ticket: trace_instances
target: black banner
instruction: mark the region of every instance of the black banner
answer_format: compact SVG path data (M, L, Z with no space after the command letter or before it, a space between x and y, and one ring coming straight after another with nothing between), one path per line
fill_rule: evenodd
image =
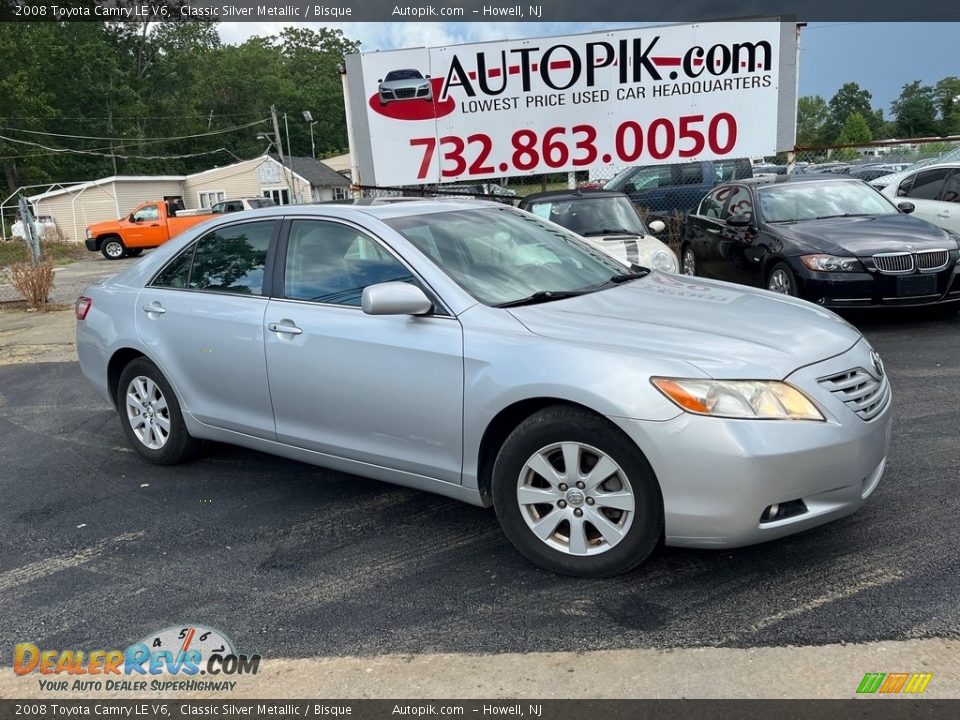
M939 0L914 0L908 3L891 0L735 0L721 3L698 0L674 0L670 2L626 2L622 0L522 0L462 0L458 2L411 2L392 0L0 0L0 21L120 21L139 22L156 21L301 22L423 22L692 22L722 19L795 15L802 21L908 22L913 21L943 22L960 21L960 10Z
M185 700L54 700L0 700L0 720L31 718L67 718L80 717L179 720L202 718L347 718L359 720L384 720L394 718L522 718L529 720L771 720L848 720L952 720L960 715L960 702L953 700L933 700L886 698L863 698L852 700L446 700Z

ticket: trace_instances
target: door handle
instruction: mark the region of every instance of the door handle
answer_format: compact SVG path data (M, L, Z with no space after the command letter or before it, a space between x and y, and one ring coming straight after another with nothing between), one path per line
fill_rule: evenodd
M268 330L272 332L285 334L298 335L303 333L302 329L292 324L284 324L272 322L267 325Z
M149 314L154 314L161 315L166 313L165 308L157 302L154 302L150 304L143 306L142 309L145 312Z

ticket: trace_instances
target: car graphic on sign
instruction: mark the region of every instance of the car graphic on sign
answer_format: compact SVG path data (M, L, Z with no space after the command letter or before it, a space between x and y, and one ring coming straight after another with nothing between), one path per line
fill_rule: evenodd
M389 72L383 79L379 80L378 92L380 105L385 106L391 102L417 99L432 102L433 96L429 75L425 76L417 69L397 69Z

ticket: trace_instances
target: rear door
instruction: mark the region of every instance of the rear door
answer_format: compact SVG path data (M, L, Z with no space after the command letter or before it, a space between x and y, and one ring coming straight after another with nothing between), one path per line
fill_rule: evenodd
M279 441L295 446L361 462L456 483L461 482L463 389L463 339L460 321L440 308L431 316L368 316L359 305L364 287L389 280L420 284L410 269L372 235L356 225L334 219L303 219L289 220L277 262L283 276L279 290L269 302L265 318L267 366Z
M920 171L902 180L896 192L896 201L906 200L914 204L916 209L913 214L917 217L960 234L960 170L954 168L940 167Z
M725 228L722 218L727 199L732 191L731 186L723 186L713 190L705 196L694 213L689 215L686 222L688 242L692 245L696 262L697 275L708 277L718 277L717 273L720 269L718 263L721 235Z
M268 262L272 262L271 247L281 222L273 219L222 226L202 236L180 253L142 290L135 310L138 333L188 411L202 423L267 439L275 439L273 412L267 382L264 345L264 315L268 301Z

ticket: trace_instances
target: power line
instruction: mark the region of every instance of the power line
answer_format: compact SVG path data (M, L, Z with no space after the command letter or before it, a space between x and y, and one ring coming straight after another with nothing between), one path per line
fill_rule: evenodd
M67 148L54 148L30 141L0 135L0 140L36 147L49 151L53 154L77 154L120 159L163 160L183 159L223 152L232 153L224 147L213 150L192 153L172 155L134 155L100 152L92 150L83 150Z
M140 138L124 138L96 136L88 136L45 132L18 128L0 127L0 130L47 137L54 137L85 140L107 141L127 143L140 141ZM189 135L159 138L143 138L142 142L162 142L175 141L213 136L245 129L267 122L268 118L263 118L246 124L224 129Z

